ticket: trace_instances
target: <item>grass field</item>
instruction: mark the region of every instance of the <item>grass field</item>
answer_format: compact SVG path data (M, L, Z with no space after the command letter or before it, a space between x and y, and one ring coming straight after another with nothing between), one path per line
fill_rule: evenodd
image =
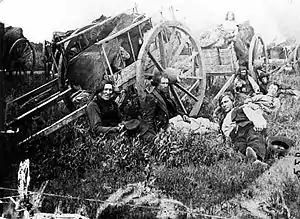
M192 136L186 137L178 133L171 133L160 136L156 145L142 145L138 140L121 136L113 140L108 140L91 137L88 130L87 118L84 117L45 138L32 142L24 147L24 151L31 161L31 190L38 188L43 181L50 180L46 192L60 195L103 200L119 188L130 183L145 181L154 179L153 187L160 190L165 194L202 213L225 216L229 218L235 216L239 218L255 218L253 212L245 211L236 203L246 203L254 198L258 199L263 197L276 212L276 200L272 202L272 197L277 194L283 194L283 198L292 218L300 218L300 199L294 194L299 194L300 188L298 179L292 174L286 174L284 165L292 166L295 152L300 152L300 112L299 107L300 101L288 96L281 96L281 111L268 125L268 134L287 136L295 141L295 147L290 152L284 161L276 159L268 160L272 167L264 173L252 167L240 153L232 152L223 142L219 133L210 134L205 136ZM93 202L55 197L45 197L41 210L45 212L53 212L60 201L63 211L71 213L84 204L90 217L94 219L99 203ZM22 84L11 88L8 98L19 95L25 91L44 81L36 76L32 78L23 76ZM289 85L296 89L300 90L300 75L290 74L272 75L273 80ZM55 106L42 114L48 123L54 121L60 114ZM209 103L212 96L208 96L211 92L207 92L202 111L203 115L211 112L212 107ZM153 155L149 155L154 147L157 152ZM279 187L275 182L280 179L282 183ZM176 146L179 150L170 150ZM259 196L261 190L265 196Z

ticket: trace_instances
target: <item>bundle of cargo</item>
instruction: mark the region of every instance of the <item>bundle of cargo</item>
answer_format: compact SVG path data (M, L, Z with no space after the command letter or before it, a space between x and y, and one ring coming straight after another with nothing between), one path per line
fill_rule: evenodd
M223 29L221 25L215 28L205 31L200 35L199 40L200 46L203 48L223 48L227 46L227 41L226 36L227 34Z

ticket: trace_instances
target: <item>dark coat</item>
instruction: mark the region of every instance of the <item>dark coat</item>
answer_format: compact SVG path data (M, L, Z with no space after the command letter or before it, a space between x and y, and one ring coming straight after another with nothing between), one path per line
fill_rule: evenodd
M158 133L160 129L167 129L167 128L169 124L169 119L170 119L175 116L179 115L183 115L183 113L177 109L175 102L170 98L164 96L156 90L152 90L154 91L146 95L145 104L144 102L143 116L149 127L149 131L153 133Z
M121 121L122 120L120 111L117 104L113 99L106 101L100 98L97 97L87 105L87 112L91 128L93 132L97 135L101 133L106 133L114 130L113 128L117 126Z

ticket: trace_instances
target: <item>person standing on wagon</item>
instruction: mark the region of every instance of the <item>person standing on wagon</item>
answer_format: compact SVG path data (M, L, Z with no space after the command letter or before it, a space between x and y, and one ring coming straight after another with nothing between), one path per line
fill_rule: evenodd
M226 37L228 41L233 41L238 32L238 27L236 23L235 16L235 14L231 11L230 11L226 13L225 20L223 24L222 25L223 29L226 33Z

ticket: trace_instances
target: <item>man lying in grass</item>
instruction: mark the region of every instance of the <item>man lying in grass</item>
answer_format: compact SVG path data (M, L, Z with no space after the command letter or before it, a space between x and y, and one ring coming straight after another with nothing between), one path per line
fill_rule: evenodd
M263 162L266 154L266 144L265 139L263 133L265 131L267 123L262 114L262 110L255 110L250 107L246 105L239 107L234 107L234 100L233 96L231 92L225 92L219 99L219 105L223 114L220 123L221 130L226 139L230 140L233 144L235 150L239 151L243 154L249 159L252 160L254 165L262 166L263 168L267 168L267 164Z
M280 101L278 97L279 85L276 83L270 83L268 86L267 90L267 94L258 94L252 97L246 99L244 103L248 106L255 110L256 109L261 110L264 115L268 115L279 110L280 106Z

